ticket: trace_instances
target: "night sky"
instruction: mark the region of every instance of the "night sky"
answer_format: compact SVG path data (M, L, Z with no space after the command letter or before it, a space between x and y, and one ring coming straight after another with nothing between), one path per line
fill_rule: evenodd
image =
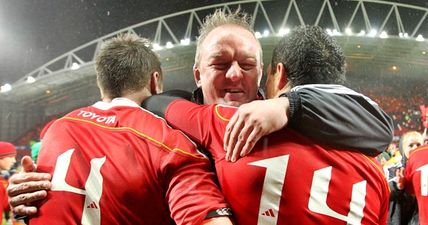
M167 1L163 0L154 1L150 0L117 0L113 1L67 0L0 0L0 85L7 83L12 83L50 60L94 39L128 26L153 18L197 7L231 1L224 0L171 0ZM428 8L428 0L393 0L397 2L408 3Z

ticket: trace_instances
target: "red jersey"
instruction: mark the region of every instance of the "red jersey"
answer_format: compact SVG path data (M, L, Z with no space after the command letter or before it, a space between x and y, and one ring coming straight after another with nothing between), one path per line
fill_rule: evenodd
M39 172L49 172L52 176L52 189L48 193L47 201L41 205L38 215L30 220L30 224L84 224L99 225L120 224L159 225L179 224L200 224L208 212L226 206L221 193L213 180L214 173L208 172L210 167L209 160L198 152L194 144L180 132L169 127L164 121L127 99L119 98L110 103L99 102L91 106L75 110L52 124L44 138L37 164Z
M428 225L428 145L424 145L416 149L410 153L409 158L407 162L405 176L406 182L407 180L406 189L407 191L415 195L417 200L419 213L419 221L421 225Z
M323 148L293 130L284 129L260 140L251 154L232 163L225 160L225 151L223 147L223 137L227 123L237 108L218 105L208 105L202 106L183 100L176 100L168 105L165 114L166 120L175 127L179 128L191 137L198 141L212 153L215 162L218 178L223 192L234 213L238 224L249 225L256 225L337 224L386 224L387 218L389 198L389 189L381 167L375 159L356 152Z
M0 177L0 214L0 224L2 224L3 215L4 211L9 211L10 209L8 201L8 196L6 190L6 189L8 185L8 181L6 180L2 177Z

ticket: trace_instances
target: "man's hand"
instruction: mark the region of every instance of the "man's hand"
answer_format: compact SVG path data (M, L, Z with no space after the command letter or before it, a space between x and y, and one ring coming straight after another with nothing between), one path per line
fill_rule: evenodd
M226 132L224 138L224 148L226 151L226 159L235 162L240 156L243 157L249 153L260 138L281 129L287 125L288 121L287 111L289 110L289 103L288 98L282 97L273 99L254 101L253 102L241 105L229 122L226 128Z
M397 188L400 190L403 190L405 187L405 181L404 172L404 168L400 168L395 171L396 175Z
M12 176L9 180L9 185L7 191L9 198L9 202L15 215L28 216L35 215L37 212L37 207L34 205L36 201L42 200L46 198L47 192L51 187L50 181L51 177L49 173L35 173L36 167L29 156L25 156L21 161L21 163L25 171Z

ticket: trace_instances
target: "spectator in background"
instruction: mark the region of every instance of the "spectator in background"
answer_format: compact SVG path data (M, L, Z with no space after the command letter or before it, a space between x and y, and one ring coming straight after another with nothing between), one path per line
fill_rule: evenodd
M33 143L31 146L31 157L34 162L36 162L38 157L41 146L41 141L40 141Z
M419 224L417 203L415 197L407 193L400 189L397 185L397 181L400 176L398 176L393 182L389 182L391 192L390 199L389 216L388 225L415 225ZM423 139L422 135L418 132L414 131L410 131L401 136L399 148L402 156L402 166L406 168L407 161L409 157L409 153L416 148L423 144ZM395 170L390 170L390 174L399 175L401 170L398 168L393 169Z
M16 161L16 147L12 144L8 142L0 142L0 170L10 170L15 163ZM0 188L0 224L2 224L2 216L4 211L10 211L7 194L6 195L6 190L8 182L2 177L0 177L0 183L1 181Z
M428 225L428 144L421 147L418 147L423 144L423 137L420 133L416 132L408 132L408 140L406 144L408 152L407 160L406 164L405 171L401 170L398 174L398 189L403 190L410 194L415 195L417 201L419 218L419 223L422 225Z

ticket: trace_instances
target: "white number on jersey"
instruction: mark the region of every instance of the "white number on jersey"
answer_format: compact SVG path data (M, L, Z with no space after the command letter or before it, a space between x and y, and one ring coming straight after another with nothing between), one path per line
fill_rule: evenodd
M85 184L85 189L80 189L72 186L68 184L65 180L70 163L71 157L75 149L70 149L58 156L52 180L52 191L66 191L86 196L85 197L85 202L83 207L82 220L82 225L100 225L100 214L99 203L102 193L103 189L103 178L100 172L101 168L105 162L106 157L92 159L90 163L90 172L87 180Z
M421 186L421 195L424 196L428 196L428 164L422 166L417 169L417 171L421 171L421 178L420 182Z
M327 204L327 198L329 191L329 183L331 179L332 166L314 171L308 207L310 211L339 219L345 221L349 224L357 225L360 224L364 215L363 212L365 206L366 186L366 181L364 180L353 185L350 206L350 210L347 216L339 214L330 208ZM289 159L289 155L285 155L257 161L248 164L266 168L266 173L263 186L263 190L261 196L258 220L258 225L277 225L279 207L285 178Z

